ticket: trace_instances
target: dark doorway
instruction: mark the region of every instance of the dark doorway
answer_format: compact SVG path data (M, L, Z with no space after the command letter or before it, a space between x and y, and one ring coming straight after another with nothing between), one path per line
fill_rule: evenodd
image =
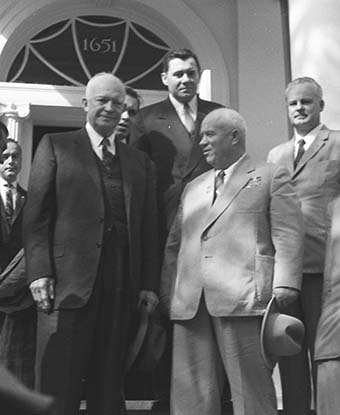
M80 127L69 127L49 126L34 126L33 131L32 155L32 159L34 155L38 145L41 139L45 134L50 133L58 133L77 130Z

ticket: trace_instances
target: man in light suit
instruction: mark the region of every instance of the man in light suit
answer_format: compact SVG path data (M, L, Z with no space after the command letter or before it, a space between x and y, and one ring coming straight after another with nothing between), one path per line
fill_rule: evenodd
M24 271L21 275L23 281L18 281L25 291L20 291L20 298L16 299L16 295L7 297L4 291L10 275L0 284L0 310L5 319L0 333L0 363L5 366L13 373L27 386L33 388L34 384L34 365L36 337L36 311L31 298L26 301L26 291L29 296L28 288L23 287L26 282ZM22 235L22 214L26 196L26 191L17 183L17 177L21 169L22 151L20 145L12 139L7 139L2 147L0 157L0 221L1 225L0 236L0 268L2 273L21 252L23 246ZM23 255L19 261L24 261Z
M326 243L330 222L328 211L328 203L340 193L340 131L330 131L325 125L320 123L320 115L324 108L324 102L322 98L322 88L313 78L303 77L293 80L286 88L286 100L289 120L294 128L294 136L291 140L280 145L270 151L268 157L268 161L285 166L290 172L295 190L300 200L304 219L305 231L303 276L301 298L284 311L302 319L306 329L306 345L299 355L283 359L280 363L280 369L283 392L283 404L286 415L309 415L311 398L309 364L307 352L309 351L312 363L312 374L315 390L316 370L313 362L314 356L314 345L317 326L321 310L321 302Z
M88 119L84 129L68 133L46 135L39 145L33 162L24 217L24 240L27 258L27 269L30 287L38 308L36 386L38 390L56 397L59 415L78 415L83 377L87 379L87 414L108 415L125 413L122 386L130 316L139 303L145 303L150 313L157 303L158 269L158 241L156 201L149 159L145 154L119 141L115 142L114 131L124 107L125 88L121 81L110 73L96 74L88 83L83 104Z
M206 160L213 168L188 184L183 193L179 210L167 242L163 267L161 286L162 301L169 306L170 316L174 323L174 339L171 408L171 414L195 415L221 415L221 396L224 374L228 376L235 415L246 415L250 414L273 415L277 413L275 393L270 371L262 358L260 344L260 330L263 313L273 294L281 308L290 303L297 297L301 281L303 229L301 212L286 169L268 163L256 164L245 152L246 127L244 119L235 111L227 109L217 109L208 114L203 121L201 129L202 139L200 143Z

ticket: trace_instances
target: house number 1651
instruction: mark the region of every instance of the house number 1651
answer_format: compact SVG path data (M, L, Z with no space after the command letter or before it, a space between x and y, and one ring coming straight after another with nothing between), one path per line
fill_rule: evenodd
M111 38L104 38L102 39L95 37L91 39L85 38L83 41L83 50L92 52L97 53L105 54L106 53L115 53L116 51L116 41Z

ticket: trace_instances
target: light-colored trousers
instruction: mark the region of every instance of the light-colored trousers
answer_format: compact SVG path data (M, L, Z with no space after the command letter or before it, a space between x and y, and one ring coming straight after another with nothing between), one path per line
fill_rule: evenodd
M202 297L198 312L192 320L174 320L173 370L172 372L170 410L171 415L221 415L222 394L226 374L229 380L234 410L234 415L277 415L277 405L274 385L272 379L272 371L266 367L261 354L260 343L260 332L262 317L211 317L206 308L204 297Z
M335 415L340 413L340 359L335 359L333 360L321 361L317 362L317 415Z

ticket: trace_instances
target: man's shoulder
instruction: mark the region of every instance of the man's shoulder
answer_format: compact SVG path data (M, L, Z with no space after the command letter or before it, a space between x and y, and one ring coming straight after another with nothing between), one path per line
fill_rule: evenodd
M144 117L151 114L158 113L162 111L167 110L170 108L171 108L171 103L168 97L167 99L164 99L155 103L148 105L144 107L140 110L139 114Z
M213 101L208 101L198 98L198 102L199 110L206 112L209 112L214 110L215 109L222 108L225 106L221 104Z
M42 139L47 140L49 140L54 143L61 142L61 143L66 142L64 143L70 142L74 139L82 137L86 137L88 136L86 131L84 127L79 129L62 132L48 133L43 136Z

